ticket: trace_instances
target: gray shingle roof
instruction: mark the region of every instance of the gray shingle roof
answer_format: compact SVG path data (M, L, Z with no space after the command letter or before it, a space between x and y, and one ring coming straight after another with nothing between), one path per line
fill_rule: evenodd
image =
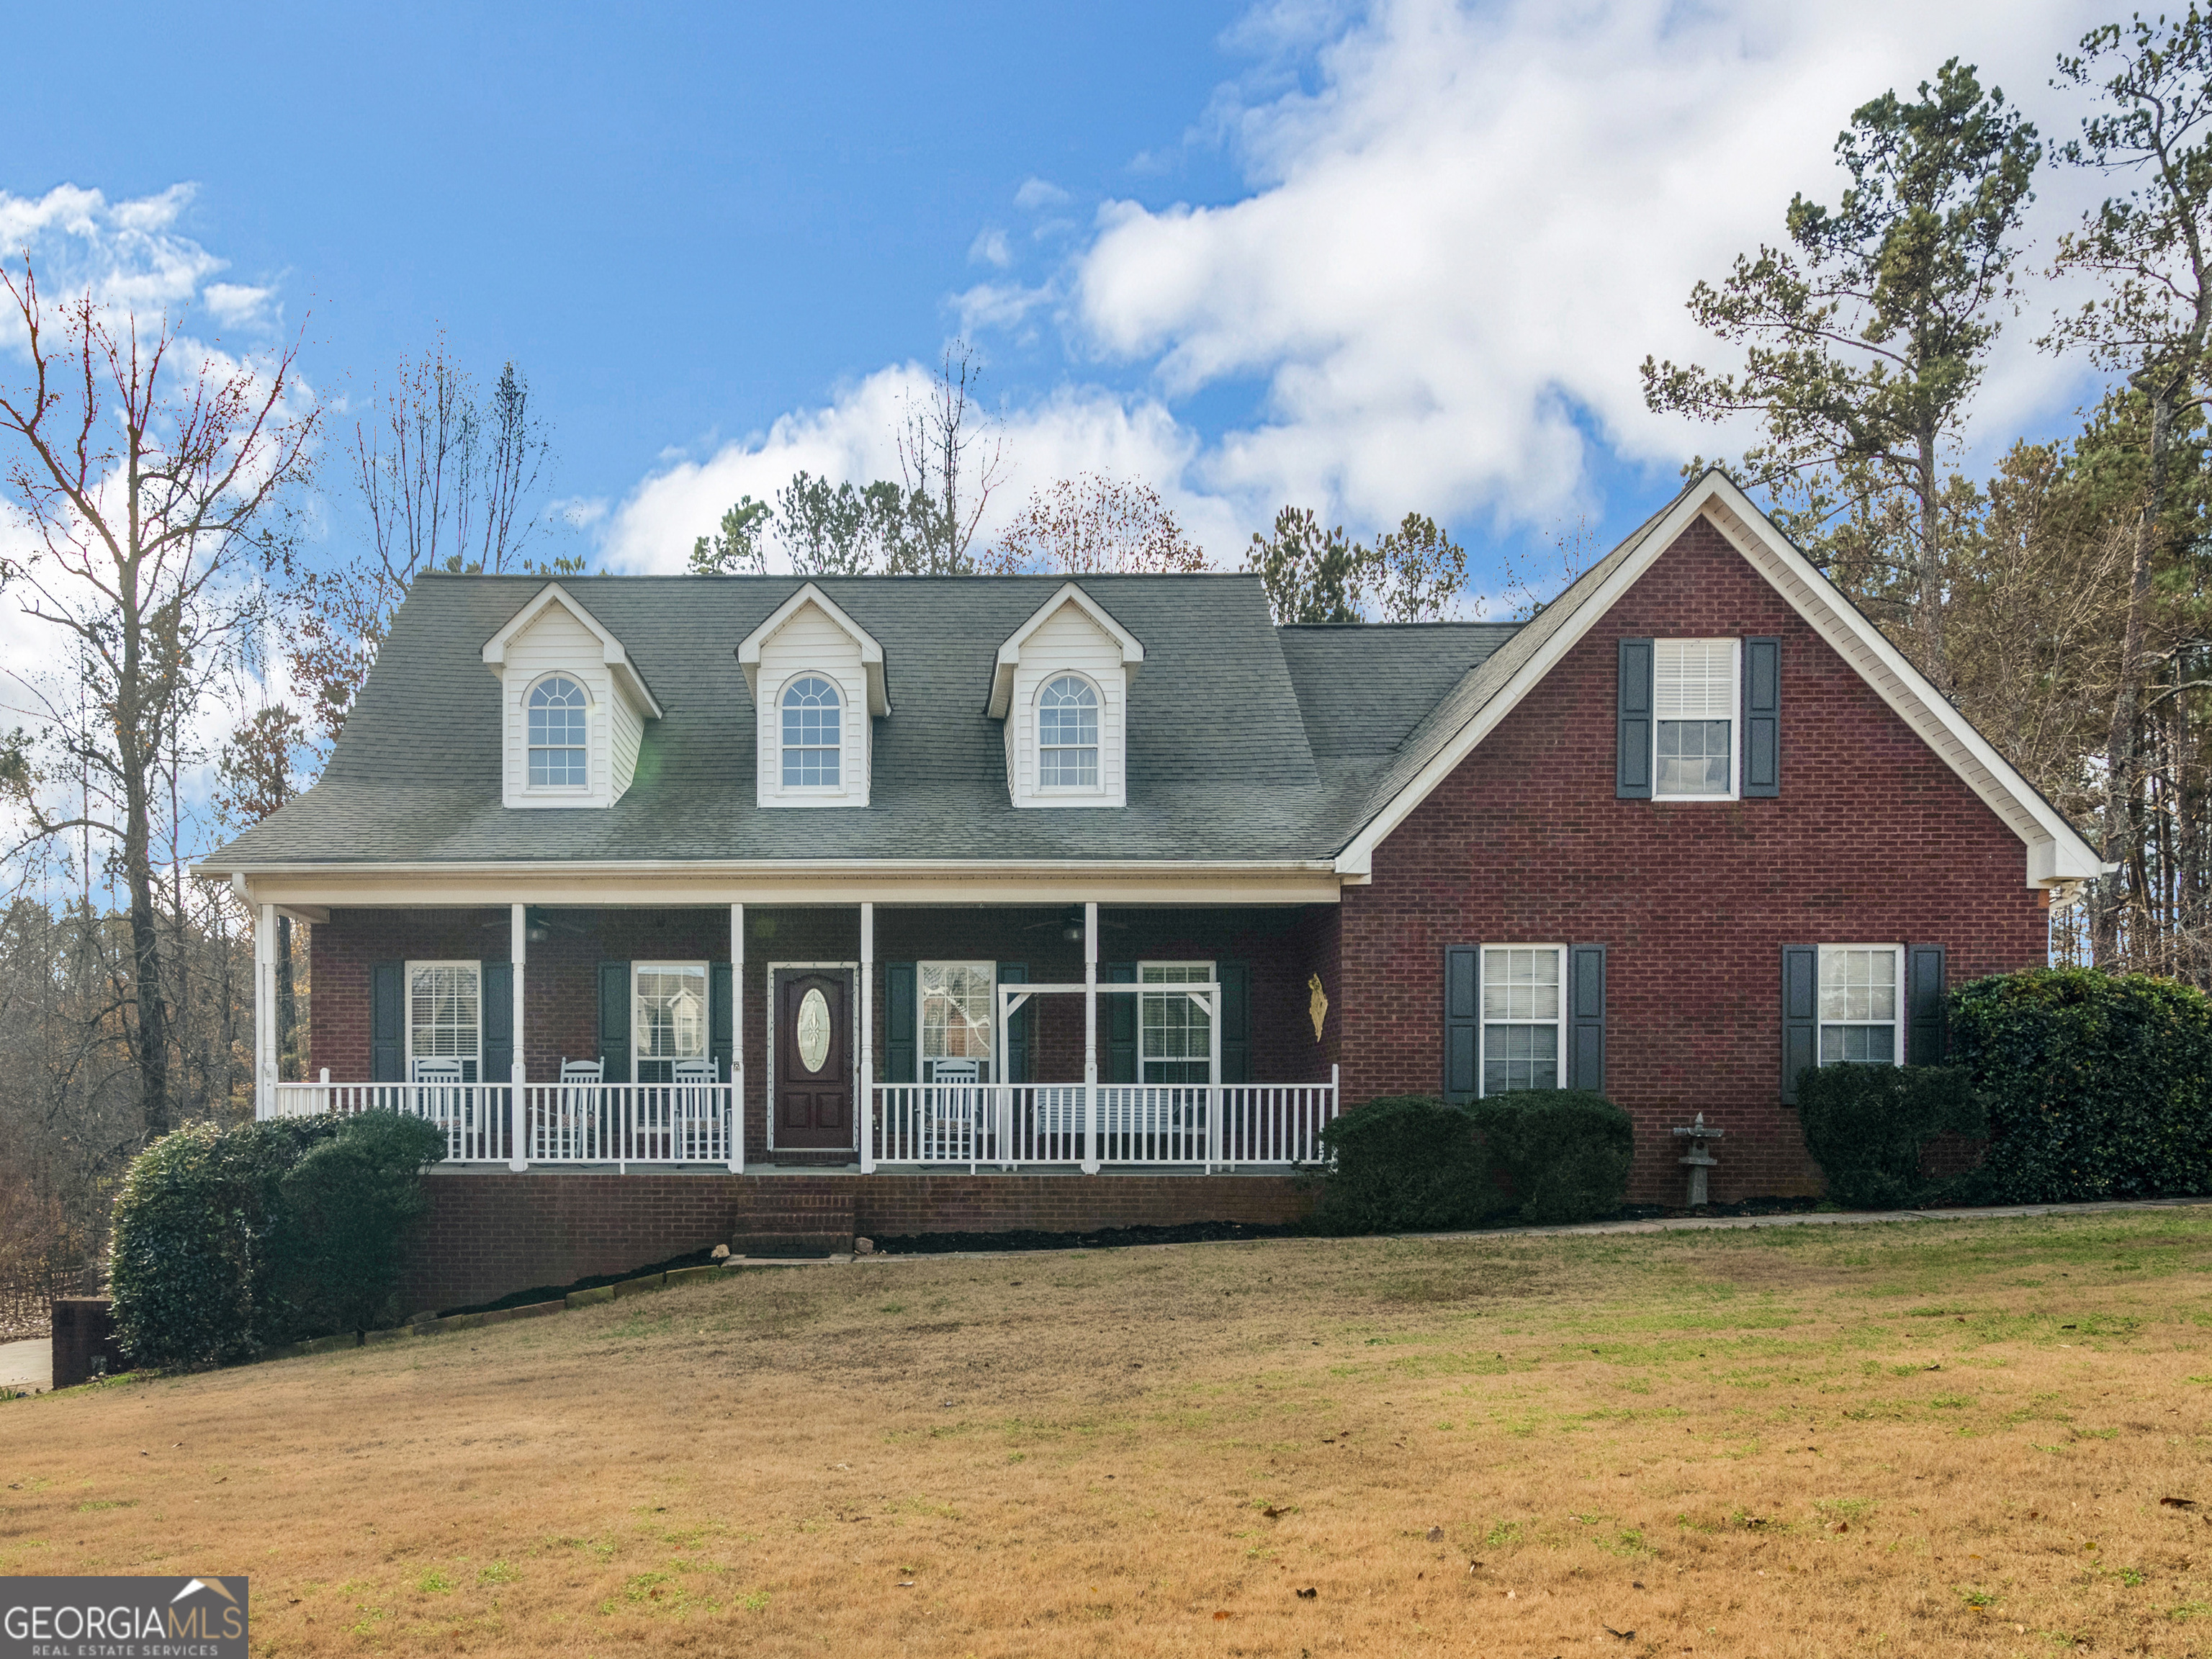
M891 715L876 722L870 806L826 811L762 810L755 805L755 711L733 648L802 584L799 577L609 577L564 579L562 586L621 641L665 712L647 725L632 787L611 810L508 811L501 806L500 703L481 646L545 585L542 577L426 577L404 603L323 777L312 790L210 858L208 869L298 862L866 859L1269 860L1328 858L1453 738L1664 515L1664 509L1528 623L1275 628L1255 576L1085 576L1080 585L1146 647L1130 692L1128 807L1117 810L1016 811L1007 799L1000 726L985 714L996 647L1061 586L1062 578L817 578L823 590L883 645Z

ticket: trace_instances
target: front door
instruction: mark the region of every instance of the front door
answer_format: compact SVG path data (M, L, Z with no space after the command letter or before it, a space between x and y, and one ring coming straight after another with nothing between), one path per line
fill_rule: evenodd
M852 1100L854 1073L848 1049L849 973L842 969L779 969L775 975L775 1146L793 1149L848 1149L854 1146Z

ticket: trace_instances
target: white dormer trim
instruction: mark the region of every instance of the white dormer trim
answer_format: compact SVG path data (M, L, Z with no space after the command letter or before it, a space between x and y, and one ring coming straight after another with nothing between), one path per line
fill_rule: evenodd
M1128 687L1145 655L1143 645L1078 584L1066 582L1002 644L997 653L988 714L1002 720L1009 801L1017 808L1054 809L1126 806ZM1065 674L1085 683L1097 696L1097 768L1096 785L1045 787L1042 781L1040 702L1044 688Z
M989 718L1006 719L1012 706L1015 672L1024 642L1063 607L1073 604L1119 645L1125 679L1133 679L1146 657L1143 645L1080 586L1073 581L1065 584L999 647L987 712Z
M811 580L796 591L739 644L736 653L751 694L758 702L763 646L808 605L812 605L856 644L866 685L866 714L883 717L890 714L882 646Z
M811 580L803 584L738 645L736 653L756 705L757 804L763 808L866 807L870 798L873 717L888 715L884 653L879 643ZM819 677L836 687L838 699L838 782L833 786L786 784L783 773L782 700L793 684L811 675Z
M623 644L557 582L550 582L483 646L483 661L497 669L507 665L508 647L516 638L526 632L550 605L559 604L599 641L603 664L614 672L614 678L639 704L645 716L661 719L664 712L632 664Z
M618 802L632 782L647 720L662 717L662 709L616 637L558 583L547 583L482 648L482 659L501 685L501 804L510 809L605 809ZM585 738L586 781L583 786L532 786L529 781L528 698L532 689L556 675L573 681L586 696Z

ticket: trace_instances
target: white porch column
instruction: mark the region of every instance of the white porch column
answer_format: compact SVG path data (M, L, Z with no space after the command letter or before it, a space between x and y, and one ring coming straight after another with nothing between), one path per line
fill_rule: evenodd
M730 950L732 985L732 1039L731 1075L732 1109L729 1168L733 1174L743 1172L745 1101L744 1079L744 905L740 902L730 906Z
M509 1121L510 1148L509 1170L520 1173L526 1168L526 1123L525 1036L525 978L527 932L527 907L520 902L511 905L510 932L511 995L510 1030L512 1043L510 1076L511 1091Z
M1206 1173L1211 1174L1219 1161L1222 1137L1221 1021L1222 995L1218 981L1208 994L1209 1030L1209 1069L1207 1148Z
M275 906L263 903L254 910L255 978L254 982L254 1097L256 1118L265 1120L276 1115L276 1086L277 1072L275 994L276 922Z
M860 1170L865 1175L874 1171L872 1099L872 972L874 961L875 918L873 902L863 902L860 908L859 1064L860 1079L858 1122Z
M1082 1167L1086 1174L1097 1174L1099 1168L1097 1126L1097 1017L1098 905L1088 901L1085 906L1085 1001L1084 1153Z

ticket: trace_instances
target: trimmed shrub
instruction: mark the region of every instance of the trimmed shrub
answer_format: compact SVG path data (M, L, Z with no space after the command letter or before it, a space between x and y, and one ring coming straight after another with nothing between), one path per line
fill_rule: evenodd
M422 1168L441 1158L447 1139L440 1130L420 1118L386 1112L367 1112L348 1119L336 1136L310 1146L281 1180L270 1314L302 1337L396 1323L404 1312L396 1304L406 1234L428 1207L419 1178Z
M1959 987L1950 1000L1952 1050L1988 1106L1990 1142L1977 1184L1978 1196L1997 1202L2045 1202L2212 1192L2212 1002L2202 993L2172 981L2075 969L2044 969L1980 979Z
M1988 1133L1986 1116L1965 1068L1953 1066L1897 1066L1885 1064L1844 1064L1810 1068L1799 1079L1799 1113L1808 1148L1826 1176L1829 1196L1847 1206L1873 1209L1903 1207L1920 1201L1945 1183L1923 1178L1919 1168L1923 1146L1947 1131L1977 1138Z
M1491 1164L1508 1177L1519 1204L1519 1219L1533 1224L1556 1224L1597 1219L1617 1212L1626 1199L1634 1145L1633 1122L1627 1112L1596 1092L1570 1089L1511 1091L1476 1101L1470 1109L1475 1127L1487 1145Z
M193 1369L246 1358L269 1340L263 1317L273 1261L268 1243L276 1223L281 1179L321 1123L297 1120L251 1123L226 1129L211 1123L193 1124L155 1141L135 1159L125 1176L113 1211L110 1286L118 1338L137 1364L167 1369Z
M118 1336L137 1364L184 1370L239 1360L272 1343L349 1329L386 1317L397 1287L404 1230L423 1208L418 1174L443 1152L443 1136L421 1121L384 1112L348 1117L190 1126L154 1143L133 1162L115 1205L110 1279Z
M1335 1161L1328 1171L1314 1223L1322 1230L1337 1233L1439 1230L1478 1224L1507 1206L1491 1177L1489 1160L1467 1110L1425 1095L1380 1097L1343 1115L1322 1129L1322 1142Z

